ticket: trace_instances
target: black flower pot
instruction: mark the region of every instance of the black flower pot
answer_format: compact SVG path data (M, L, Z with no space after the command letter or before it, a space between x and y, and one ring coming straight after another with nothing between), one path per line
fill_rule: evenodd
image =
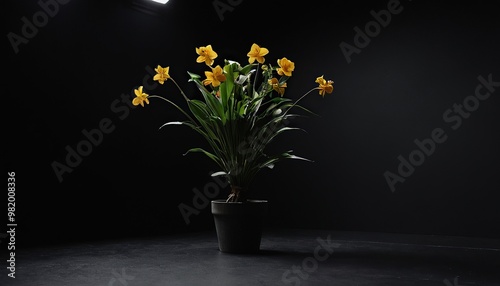
M211 209L214 219L218 239L219 249L221 252L232 253L256 253L260 251L261 238L262 232L263 220L267 213L268 207L268 200L248 200L245 202L227 202L224 200L213 200L211 203Z

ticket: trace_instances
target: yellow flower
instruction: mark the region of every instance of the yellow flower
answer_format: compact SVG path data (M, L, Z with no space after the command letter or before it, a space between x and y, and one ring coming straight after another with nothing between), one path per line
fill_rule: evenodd
M325 80L323 75L321 76L316 78L315 82L319 84L319 85L326 84L326 80Z
M205 71L205 76L207 77L204 81L203 79L203 83L206 87L206 85L212 84L213 87L218 87L220 84L226 80L226 76L223 74L223 70L218 64L216 67L212 69L212 72L208 71Z
M277 78L273 78L268 81L271 86L272 84L273 89L278 92L279 95L282 96L284 95L285 89L287 86L286 82L281 84L281 86Z
M162 68L159 64L156 69L155 67L155 71L158 73L154 76L153 80L155 80L159 82L160 84L164 84L164 82L170 78L169 73L169 67Z
M250 64L254 63L255 59L256 60L261 64L262 64L266 61L265 60L264 56L268 54L269 52L270 51L266 48L261 47L254 43L253 45L252 43L251 49L248 53L247 55L249 58L248 60Z
M332 80L328 80L328 81L323 78L323 76L319 76L321 77L317 77L316 81L314 81L320 85L316 88L319 90L319 94L324 97L324 96L327 92L329 94L333 92L333 82Z
M148 94L144 93L143 90L143 86L138 87L140 88L134 90L134 92L136 96L133 100L132 102L134 106L140 105L144 107L144 103L145 101L148 105L149 103Z
M205 61L206 65L210 66L214 63L214 59L217 58L218 54L215 52L213 50L211 45L207 45L206 47L202 47L196 48L196 53L199 55L197 59L196 60L197 63L201 63Z
M290 61L285 57L281 59L276 60L279 66L279 68L277 68L277 71L279 75L285 75L289 77L291 77L292 73L294 70L295 66L294 62Z

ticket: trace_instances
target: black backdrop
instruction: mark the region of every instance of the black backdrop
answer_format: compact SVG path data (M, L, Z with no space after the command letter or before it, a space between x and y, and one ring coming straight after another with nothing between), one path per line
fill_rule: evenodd
M322 98L313 94L302 103L320 115L294 123L308 132L284 134L271 148L289 149L316 162L284 161L274 169L263 171L252 186L255 198L267 199L272 203L267 226L362 231L500 237L499 184L499 141L500 25L492 1L437 3L433 1L310 1L303 3L284 1L217 0L211 1L173 0L164 6L127 1L8 1L3 13L6 20L4 84L3 102L6 128L4 150L7 172L15 172L17 240L27 244L53 243L128 236L140 236L212 229L213 224L206 197L195 194L206 190L213 197L224 198L228 189L208 175L217 168L201 154L182 155L186 150L204 144L188 129L177 126L157 131L162 123L180 118L178 112L162 102L153 100L146 108L133 108L127 104L136 86L150 82L150 69L158 64L170 66L170 74L193 96L198 95L187 81L186 71L202 72L203 68L195 62L195 47L211 44L222 58L245 61L250 45L255 42L270 49L269 60L285 56L296 62L296 70L289 83L288 96L297 97L310 88L318 75L335 80L335 92ZM158 92L181 99L172 85L159 87ZM185 221L178 206L195 212ZM79 148L86 156L67 155Z

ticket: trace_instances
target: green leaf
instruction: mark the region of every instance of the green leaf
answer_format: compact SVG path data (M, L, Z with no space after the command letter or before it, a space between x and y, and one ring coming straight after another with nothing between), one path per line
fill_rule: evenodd
M188 73L191 79L197 79L201 78L198 74L192 73L188 71L187 73Z
M257 70L253 67L257 66L254 64L249 64L245 66L240 70L241 74L246 74L244 75L251 73L253 73Z
M213 177L219 176L223 176L227 175L227 173L223 171L218 171L220 172L215 172L210 175Z
M198 119L199 123L202 127L208 136L212 141L217 140L218 137L216 135L214 131L216 129L212 124L213 118L211 118L211 115L207 106L204 102L197 100L190 100L188 103L190 109L194 116Z
M223 166L223 164L220 158L217 156L201 148L191 148L193 149L189 149L184 155L185 155L192 152L199 152L204 154L214 161L220 166Z
M187 103L190 109L193 114L198 120L202 122L206 122L207 118L211 115L205 103L201 101L197 100L191 100Z
M172 122L168 122L160 126L159 129L163 128L164 126L171 125L182 125L185 123L183 122L178 121L174 121Z
M224 112L226 113L228 109L228 98L229 96L227 92L227 78L226 76L226 81L221 83L221 84L219 87L220 96L222 105L223 109L224 107Z
M293 159L302 160L306 161L313 162L312 160L305 158L301 157L291 154L292 150L288 151L278 155L272 157L267 160L260 165L259 168L265 168L263 167L273 168L275 163L284 159Z
M224 83L224 87L220 87L223 88L225 89L220 91L225 93L226 98L233 97L234 81L236 76L237 78L238 74L233 72L233 65L225 65L224 68L224 73L226 77L226 81Z
M282 133L286 131L297 130L304 131L305 133L305 130L300 128L292 127L284 127L274 132L272 136L270 136L267 142L268 143L269 143L277 136Z

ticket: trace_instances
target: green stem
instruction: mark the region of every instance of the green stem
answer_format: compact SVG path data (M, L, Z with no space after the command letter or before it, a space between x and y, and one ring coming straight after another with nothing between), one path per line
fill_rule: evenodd
M283 116L288 113L288 111L292 109L293 107L297 105L300 100L301 100L306 96L313 91L318 89L318 87L314 87L316 88L313 88L307 92L298 99L284 112L282 116Z
M187 118L197 126L198 125L196 121L187 113L180 107L173 102L161 96L157 95L149 95L150 98L158 98L163 100L171 104L184 114Z
M175 85L176 85L178 89L181 93L185 99L186 101L190 101L190 100L185 94L181 88L174 79L170 77L170 78Z

